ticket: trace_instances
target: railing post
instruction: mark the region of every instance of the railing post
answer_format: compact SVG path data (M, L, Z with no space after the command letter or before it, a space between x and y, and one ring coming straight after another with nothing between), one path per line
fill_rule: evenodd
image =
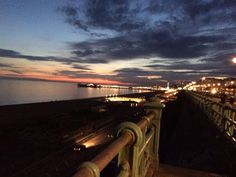
M164 107L164 105L160 103L160 99L158 97L155 97L151 98L150 102L145 103L144 106L145 109L147 113L152 112L156 113L155 114L155 117L153 121L154 131L154 149L153 149L155 157L154 159L155 159L158 165L159 165L159 153L160 135L160 128L161 120L162 110Z
M140 128L140 127L137 126L137 124L130 122L124 122L122 123L121 123L118 129L117 136L126 131L130 133L132 136L133 143L131 145L127 146L120 151L118 157L118 166L120 167L124 162L125 160L130 165L131 169L131 177L138 177L139 175L139 152L143 143L143 134Z
M221 120L219 126L221 132L224 133L225 133L225 129L226 117L226 111L225 107L226 109L225 105L224 103L221 109Z
M123 161L121 165L120 163L120 172L118 176L116 177L129 177L130 175L130 166L128 162L127 161Z
M72 177L80 177L88 175L87 173L89 173L94 177L100 177L100 172L98 167L95 163L87 161L87 162L82 163L79 167L80 168L77 168L82 170L81 173L81 174L75 175Z

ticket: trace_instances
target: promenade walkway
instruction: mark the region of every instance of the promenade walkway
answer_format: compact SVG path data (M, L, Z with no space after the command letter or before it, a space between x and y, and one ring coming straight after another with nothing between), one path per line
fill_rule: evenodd
M161 162L162 163L180 167L190 169L196 169L202 171L211 172L223 175L231 176L235 176L236 156L236 149L233 143L224 132L220 131L219 127L215 124L213 120L208 117L201 108L200 106L193 102L192 98L181 92L178 96L177 101L169 103L163 111L163 116L161 120L161 132L160 151L159 151Z

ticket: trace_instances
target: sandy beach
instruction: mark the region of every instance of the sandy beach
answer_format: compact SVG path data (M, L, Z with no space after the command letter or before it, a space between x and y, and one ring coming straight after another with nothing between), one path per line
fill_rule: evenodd
M121 122L126 120L137 121L135 114L143 110L137 107L132 108L126 104L104 103L104 97L98 97L100 98L83 99L77 100L61 101L41 103L28 104L4 106L0 106L0 126L1 130L0 135L1 141L1 150L0 155L1 159L0 166L2 167L0 171L0 176L10 176L33 162L37 161L41 157L46 156L51 153L58 150L68 143L67 139L82 132L81 136L83 136L102 127L106 124L113 122L118 125ZM144 97L149 98L155 94L151 92L149 93L131 94L125 96L134 97Z

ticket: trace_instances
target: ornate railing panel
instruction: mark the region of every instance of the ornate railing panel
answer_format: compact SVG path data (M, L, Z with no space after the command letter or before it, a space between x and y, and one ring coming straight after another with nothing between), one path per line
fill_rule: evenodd
M188 95L192 98L193 102L197 104L204 112L217 126L220 130L220 131L224 133L229 137L232 142L236 144L236 110L234 107L227 103L225 104L214 101L210 98L199 93L195 92L186 91L187 95Z
M125 122L119 125L117 133L117 138L106 148L99 154L89 162L82 163L79 168L78 172L72 177L99 177L102 170L116 157L116 163L120 170L118 177L145 177L151 164L159 164L159 159L158 154L159 146L160 124L161 114L163 106L160 102L158 98L154 97L152 100L144 105L148 116L144 116L141 121L136 124L131 122Z

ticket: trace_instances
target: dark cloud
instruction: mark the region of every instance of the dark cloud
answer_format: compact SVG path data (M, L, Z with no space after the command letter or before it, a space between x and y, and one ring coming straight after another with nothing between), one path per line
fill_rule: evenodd
M69 65L73 68L78 70L82 70L87 71L91 69L87 66L82 63L89 63L93 64L102 63L108 63L108 60L107 60L103 58L86 58L86 60L82 58L78 57L72 57L68 58L49 56L38 56L24 55L18 52L12 50L0 49L0 58L3 57L11 58L24 59L32 61L53 61ZM89 51L85 51L81 52L74 52L75 54L80 56L84 55L88 56L90 52ZM0 63L0 67L11 67L13 68L12 66L6 64ZM102 52L96 51L91 52L92 53L100 53Z
M180 70L217 70L223 68L227 69L232 68L236 68L230 59L229 61L230 57L226 57L227 55L226 56L216 57L200 59L200 60L194 62L192 61L186 60L176 61L172 60L168 61L165 63L157 61L153 61L154 64L145 65L147 66L145 67L156 69L168 69L175 70L173 69ZM236 73L236 70L235 71Z
M0 57L12 57L10 58L16 57L20 55L21 54L15 51L11 50L0 49Z
M90 63L107 63L107 61L103 59L95 58L97 59L91 59L91 61L92 62L89 62L90 60L90 59L88 59L85 61L82 59L78 57L65 58L61 57L47 56L38 56L24 55L18 52L12 50L0 49L0 59L1 57L4 58L4 57L11 58L24 59L32 61L53 61L69 65L71 65L72 68L82 70L90 70L88 67L83 65L82 63L86 63L88 62ZM0 67L11 67L13 68L11 65L0 63ZM84 52L87 53L88 55L88 52ZM80 54L78 53L77 53L78 55Z
M114 80L114 78L112 76L99 74L91 72L84 71L80 71L64 70L60 70L55 73L54 74L58 76L66 76L72 78L86 78L101 79L107 79Z
M153 71L135 68L122 68L118 70L116 70L117 74L117 77L120 77L123 82L130 82L135 83L139 85L154 85L159 84L163 85L163 83L165 84L169 81L176 81L176 82L180 80L189 80L189 75L191 78L192 79L197 79L203 75L204 73L204 75L208 74L208 72L190 71L185 71L179 72L177 73L176 71L172 70L164 71L162 68L160 71L157 69L153 70ZM148 76L157 76L156 78L152 79L148 79ZM158 76L161 76L159 79Z
M221 0L223 1L215 0L191 0L193 1L185 0L165 0L167 1L158 0L136 1L132 0L128 1L124 0L120 1L114 0L105 1L101 0L88 0L86 1L76 1L72 4L67 5L61 8L64 15L65 15L68 22L81 29L91 30L96 28L101 29L108 29L120 32L140 31L149 28L155 29L157 24L160 24L164 22L168 22L178 26L177 22L181 24L188 20L195 21L198 23L206 23L215 21L215 19L228 21L233 20L236 14L235 10L236 4L235 0Z
M197 73L208 75L214 75L216 76L220 74L224 76L236 76L236 73L235 64L232 63L231 59L232 59L234 55L232 54L221 54L223 55L219 55L206 58L202 59L197 62L193 63L192 60L190 63L188 60L178 61L177 62L172 60L170 63L164 64L163 65L160 61L158 65L158 61L152 62L156 64L152 64L145 66L156 70L166 70L171 71L169 70L175 71L179 70L180 71L187 71L189 75Z
M9 70L9 71L14 73L17 74L23 74L23 72L22 71L14 70Z
M64 15L71 17L75 17L77 14L77 9L74 7L70 6L66 6L59 9L60 10L66 14Z
M235 11L236 3L234 0L224 0L220 1L216 0L204 1L205 0L200 1L196 0L191 1L185 0L181 0L179 1L183 3L184 10L186 14L187 15L193 20L200 16L204 16L203 19L208 22L213 19L211 18L216 18L220 16L221 18L225 18L235 15ZM227 14L225 13L227 10ZM223 14L224 12L224 16Z
M66 21L75 26L86 31L89 31L91 27L94 28L109 29L117 31L130 31L138 29L143 28L144 24L145 24L142 20L138 20L138 19L134 17L138 14L134 11L138 9L131 2L124 0L118 0L120 1L112 0L108 1L98 0L88 0L90 1L85 1L67 5L61 8L61 12L65 13Z
M86 25L83 24L80 20L79 14L77 9L73 6L65 6L60 8L59 7L59 11L63 12L67 17L66 20L66 22L72 25L82 29L86 31L88 30Z
M3 67L11 67L11 65L7 64L0 63L0 68Z
M78 64L74 64L73 63L72 68L82 70L89 70L91 69L86 66L83 66Z
M45 57L37 56L23 55L18 52L12 50L0 49L0 57L16 58L23 58L28 60L32 60L35 61L33 60L44 61L52 61L57 59L54 57L48 57L50 56Z
M89 78L98 79L113 80L120 82L131 83L139 85L143 85L147 84L151 85L155 85L157 81L162 81L159 79L152 79L148 80L144 77L137 77L140 76L146 76L151 74L147 71L139 69L133 68L121 68L120 70L116 70L114 75L106 75L94 73L90 71L80 71L64 70L60 70L55 73L53 73L57 76L65 76L71 78Z
M105 52L97 50L85 49L85 50L81 50L73 51L72 53L79 57L85 57L93 55L97 55Z
M28 55L24 55L18 52L12 50L0 49L0 58L5 58L3 57L11 58L24 59L32 61L53 61L69 64L73 63L77 63L81 60L78 58L67 58L63 57L47 56L38 56Z
M76 58L76 62L90 64L105 64L109 63L109 59L93 57L94 58L90 57L92 58L83 58L85 59L80 58Z
M103 58L107 60L114 60L133 59L151 57L155 57L157 56L167 58L191 58L196 57L205 56L209 50L213 48L212 45L220 41L224 41L225 40L223 36L184 36L186 37L178 36L174 36L170 33L165 31L155 32L150 31L145 33L137 33L112 38L103 39L95 40L87 42L83 42L75 43L71 45L74 50L80 49L72 52L79 57L89 57L90 59L87 63L92 62L92 56L97 57Z
M124 1L120 1L112 0L108 1L94 0L86 1L74 1L74 4L66 5L63 13L68 21L80 30L85 30L89 33L98 33L103 30L111 30L112 37L104 36L84 42L79 42L71 44L72 52L82 63L108 63L116 60L149 59L157 57L167 59L172 61L171 66L166 66L161 60L147 67L165 70L185 70L190 72L182 73L184 77L194 76L202 73L209 74L221 73L231 75L235 73L229 59L236 55L236 1L228 0L175 0L170 0ZM126 70L116 71L121 76L132 71ZM191 62L189 60L196 59L202 59L201 63ZM168 78L172 73L168 71L168 73L162 72L162 74ZM143 73L147 72L138 70L137 74ZM132 69L135 78L136 72ZM184 63L179 63L184 59ZM75 24L79 21L79 25Z
M162 11L162 7L161 3L155 0L151 0L147 6L147 7L144 8L144 11L148 11L147 12L155 14L155 13L160 12Z

